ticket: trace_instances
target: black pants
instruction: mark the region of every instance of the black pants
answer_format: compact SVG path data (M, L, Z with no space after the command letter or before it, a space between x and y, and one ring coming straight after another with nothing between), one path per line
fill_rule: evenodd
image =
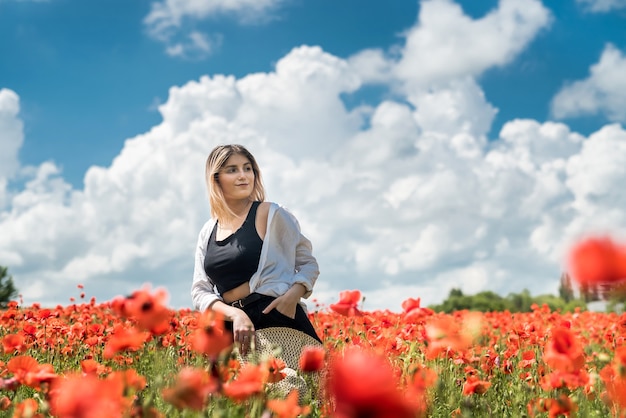
M247 314L256 329L260 329L272 327L286 327L298 330L305 333L318 341L322 343L307 315L303 308L299 303L296 307L296 314L294 319L282 314L277 309L273 309L265 315L262 311L275 299L275 297L263 295L263 297L243 307L243 311ZM227 320L226 326L232 333L233 323Z

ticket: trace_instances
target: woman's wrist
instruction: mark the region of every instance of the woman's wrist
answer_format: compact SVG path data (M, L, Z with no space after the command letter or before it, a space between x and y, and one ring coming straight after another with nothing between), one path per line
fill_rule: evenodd
M288 292L293 295L298 297L297 298L297 299L301 299L307 291L307 289L304 284L297 282L299 283L294 283L291 287Z

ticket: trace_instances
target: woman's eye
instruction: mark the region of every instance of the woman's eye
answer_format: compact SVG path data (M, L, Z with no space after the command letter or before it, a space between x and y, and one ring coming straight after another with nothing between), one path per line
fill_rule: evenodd
M252 171L252 167L247 167L246 166L245 171L249 172Z

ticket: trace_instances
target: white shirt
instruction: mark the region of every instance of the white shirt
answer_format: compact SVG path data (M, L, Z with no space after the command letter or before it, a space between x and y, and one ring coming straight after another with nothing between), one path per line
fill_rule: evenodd
M271 203L268 215L267 228L262 246L258 268L249 281L250 291L270 296L278 297L286 293L288 289L296 283L302 284L306 289L305 298L309 297L319 274L319 268L316 260L313 256L311 242L301 233L298 221L287 209L275 203ZM202 228L199 234L195 255L195 264L191 294L194 308L203 311L207 309L216 301L222 299L210 277L208 277L204 269L204 262L209 237L216 223L216 219L209 219Z

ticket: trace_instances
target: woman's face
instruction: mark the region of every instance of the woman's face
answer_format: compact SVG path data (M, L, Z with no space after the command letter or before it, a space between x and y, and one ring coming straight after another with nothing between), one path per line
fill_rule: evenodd
M229 157L224 165L218 172L218 183L222 190L225 200L235 200L248 199L252 193L254 186L255 177L251 163L244 155L238 154L234 154Z

